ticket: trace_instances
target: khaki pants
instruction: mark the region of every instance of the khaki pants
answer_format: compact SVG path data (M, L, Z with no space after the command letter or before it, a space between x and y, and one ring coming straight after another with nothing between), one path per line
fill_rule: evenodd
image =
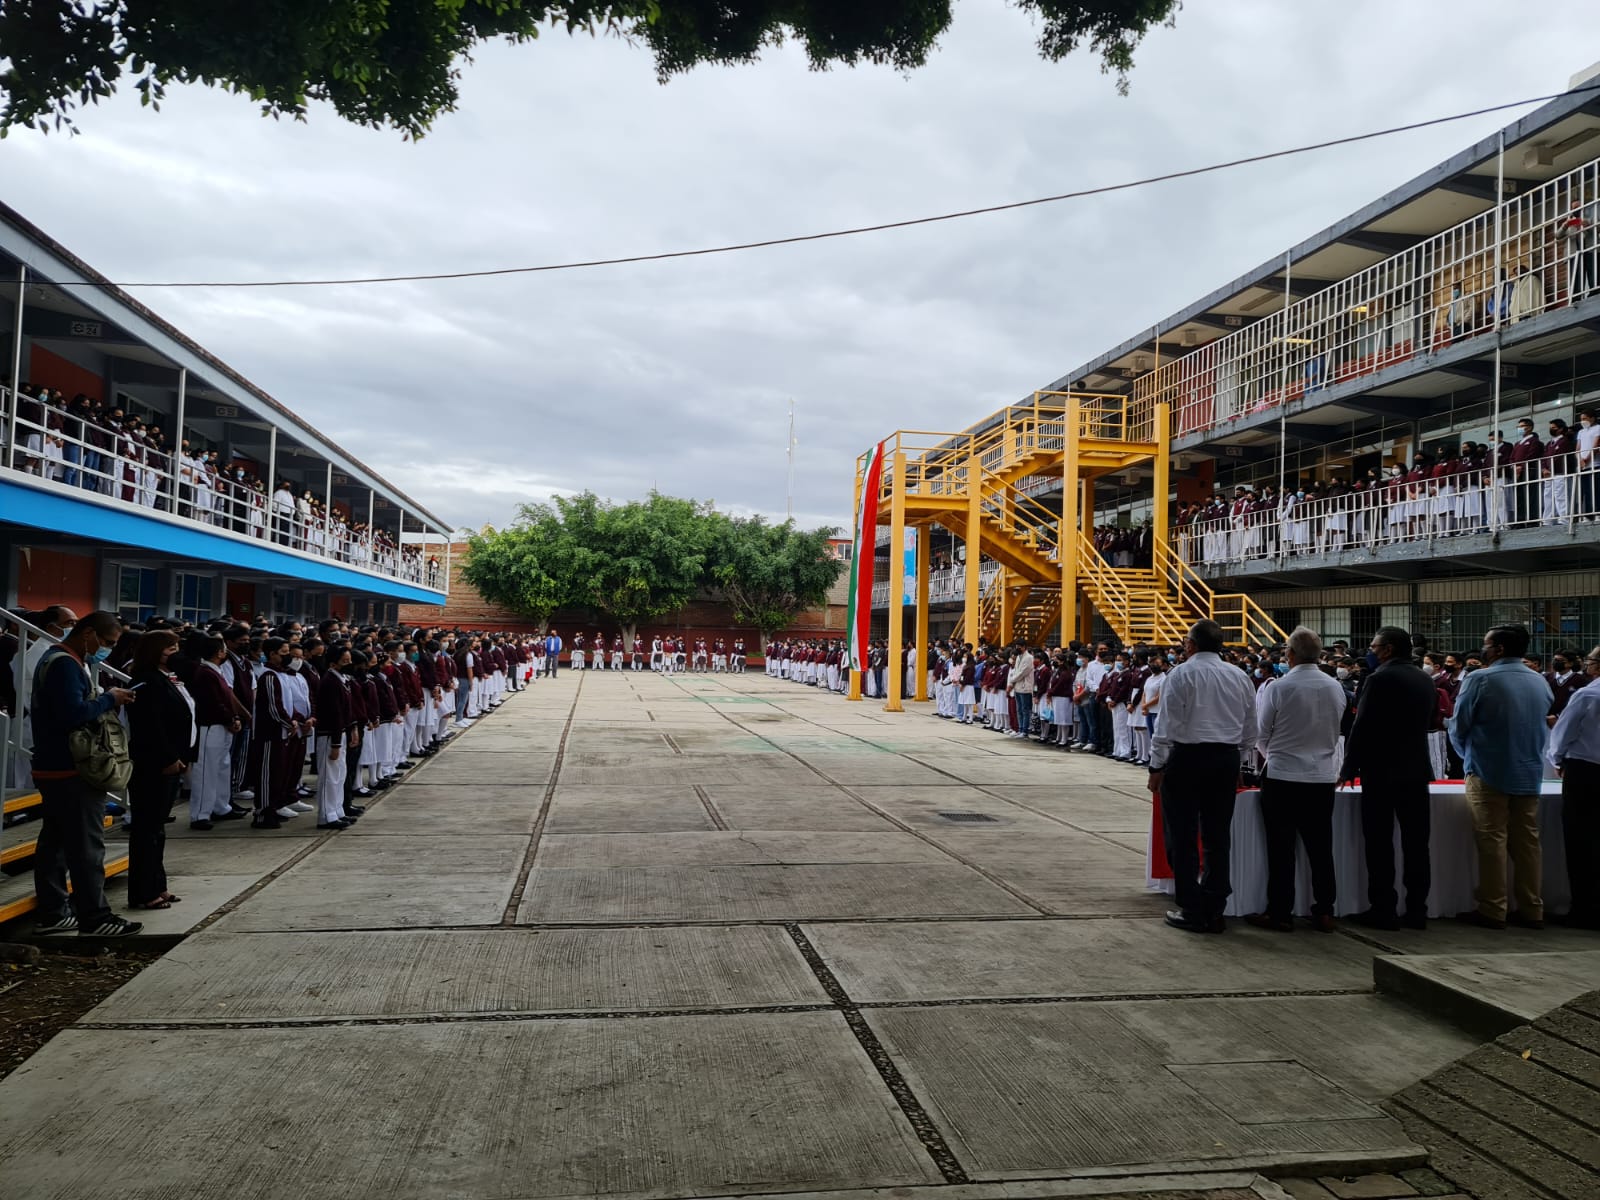
M1541 892L1542 862L1537 821L1538 795L1508 795L1488 787L1479 776L1466 777L1466 796L1473 818L1479 878L1476 894L1480 914L1503 922L1507 912L1506 862L1508 850L1514 869L1518 913L1529 920L1543 920Z

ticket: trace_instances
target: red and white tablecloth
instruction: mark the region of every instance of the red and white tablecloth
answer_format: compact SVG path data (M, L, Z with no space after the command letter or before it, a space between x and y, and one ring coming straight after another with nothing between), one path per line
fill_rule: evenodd
M1430 853L1432 872L1428 909L1430 917L1452 916L1476 906L1477 860L1471 815L1465 799L1465 785L1459 781L1439 781L1430 785L1431 807ZM1252 789L1238 793L1232 826L1231 896L1225 911L1231 917L1265 910L1267 869L1265 833L1260 813L1260 792ZM1336 790L1333 820L1333 851L1338 886L1335 915L1344 916L1367 909L1367 884L1358 785ZM1546 912L1560 914L1570 909L1570 892L1561 819L1561 782L1549 779L1544 783L1538 815L1543 866L1542 893ZM1162 841L1160 797L1153 797L1151 834L1147 847L1147 887L1172 895L1175 888ZM1304 847L1297 850L1295 914L1309 915L1312 900L1310 870ZM1398 874L1403 874L1403 858L1397 826L1394 851ZM1396 879L1400 910L1405 910L1405 892L1402 879Z

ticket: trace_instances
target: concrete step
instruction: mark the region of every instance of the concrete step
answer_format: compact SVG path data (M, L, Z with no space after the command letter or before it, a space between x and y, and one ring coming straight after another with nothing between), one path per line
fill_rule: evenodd
M1380 956L1373 959L1374 984L1379 991L1397 995L1477 1036L1492 1038L1523 1025L1585 993L1600 988L1600 950L1510 954L1410 955Z

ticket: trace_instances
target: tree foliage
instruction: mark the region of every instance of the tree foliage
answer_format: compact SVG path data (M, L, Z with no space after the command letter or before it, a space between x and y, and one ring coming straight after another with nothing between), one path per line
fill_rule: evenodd
M311 101L326 101L347 121L422 136L438 116L456 107L461 66L476 45L488 40L531 41L547 30L617 35L649 48L661 81L700 65L754 62L764 49L792 40L801 43L813 69L872 62L909 70L922 66L952 19L952 0L459 0L0 0L0 137L11 127L70 126L72 111L131 85L145 104L158 107L168 84L197 83L223 88L257 101L266 115L303 118ZM1181 0L1010 0L1037 19L1039 53L1053 62L1087 46L1125 92L1135 50L1150 28L1173 20Z
M719 517L713 524L709 577L729 603L736 622L757 628L764 639L788 627L802 610L822 603L845 566L829 552L828 539L837 532L833 527L800 532L789 522L772 526L759 515L747 518Z
M543 623L559 608L580 608L610 618L626 631L630 645L636 627L681 609L705 589L716 588L729 600L736 622L756 627L764 636L785 628L801 610L821 602L844 566L829 554L828 541L835 529L796 530L791 521L773 526L760 517L738 518L716 513L706 505L653 492L643 501L614 504L588 493L555 499L553 505L523 505L518 521L507 529L473 535L462 575L486 600Z

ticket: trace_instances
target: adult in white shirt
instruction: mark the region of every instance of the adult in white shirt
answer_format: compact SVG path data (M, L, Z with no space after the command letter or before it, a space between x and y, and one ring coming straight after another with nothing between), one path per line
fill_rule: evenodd
M1578 428L1575 441L1577 454L1578 488L1578 517L1586 521L1593 519L1596 514L1597 491L1596 479L1600 469L1600 423L1592 410L1583 410L1578 415Z
M1266 911L1245 916L1250 925L1282 932L1291 932L1296 878L1296 837L1305 844L1313 886L1312 925L1323 932L1333 932L1337 887L1332 846L1334 791L1340 766L1336 756L1346 698L1341 684L1320 669L1321 640L1313 631L1301 625L1290 634L1287 643L1288 673L1265 686L1258 695L1256 745L1266 764L1260 795L1260 808L1265 831L1268 871Z
M280 544L287 545L291 544L291 527L295 506L295 499L287 482L280 482L272 497L274 540Z
M1153 743L1148 787L1161 801L1166 854L1173 869L1178 909L1166 913L1167 924L1189 932L1218 933L1225 929L1224 911L1230 891L1231 824L1242 761L1255 742L1255 690L1245 673L1218 657L1225 643L1221 627L1212 620L1197 621L1185 642L1186 660L1170 673L1162 692L1162 713ZM1203 874L1197 839L1204 851Z
M1566 859L1571 888L1571 909L1565 920L1569 925L1592 930L1600 929L1600 646L1595 646L1582 662L1590 683L1572 694L1550 735L1547 754L1562 778L1562 817Z
M1096 654L1079 673L1078 687L1081 691L1080 711L1082 732L1077 748L1093 753L1104 745L1109 752L1110 721L1105 719L1105 712L1098 700L1099 685L1111 668L1109 647L1102 645L1097 648ZM1102 723L1107 727L1102 732Z

